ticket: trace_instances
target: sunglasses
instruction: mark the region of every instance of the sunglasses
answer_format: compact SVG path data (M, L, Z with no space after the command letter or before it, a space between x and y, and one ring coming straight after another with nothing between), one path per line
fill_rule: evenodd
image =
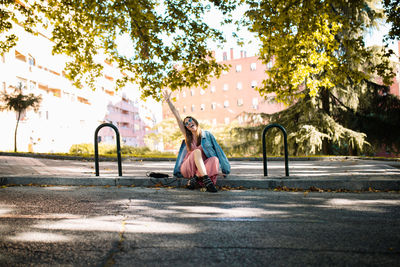
M190 118L184 123L186 127L187 126L189 125L190 122L191 124L193 122L192 118Z

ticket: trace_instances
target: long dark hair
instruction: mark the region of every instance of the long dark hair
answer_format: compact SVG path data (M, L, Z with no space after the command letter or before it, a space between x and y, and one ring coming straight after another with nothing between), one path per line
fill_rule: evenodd
M184 125L185 131L185 139L186 145L189 151L193 150L192 149L193 135L191 131ZM199 146L201 143L201 129L200 129L198 121L194 118L190 116L188 116L183 119L183 124L186 118L187 119L191 118L197 127L196 133L197 139L197 144L195 145Z

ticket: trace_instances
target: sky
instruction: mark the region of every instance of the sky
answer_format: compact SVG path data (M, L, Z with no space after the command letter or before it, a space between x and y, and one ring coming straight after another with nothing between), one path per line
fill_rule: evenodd
M381 24L378 28L373 30L365 36L365 41L367 46L377 45L382 46L384 45L383 41L384 35L385 35L389 32L390 26L389 24ZM398 47L398 41L393 41L389 42L389 48L393 50L396 54L397 55L397 59L400 57Z

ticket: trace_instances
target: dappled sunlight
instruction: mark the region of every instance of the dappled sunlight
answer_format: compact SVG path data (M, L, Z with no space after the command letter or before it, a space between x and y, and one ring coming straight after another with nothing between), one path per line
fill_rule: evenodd
M52 221L43 221L31 227L33 228L40 229L78 231L88 231L111 232L120 232L123 227L125 232L134 233L182 233L184 234L197 232L197 230L186 224L177 223L159 222L152 218L141 217L140 219L134 219L126 220L126 218L121 216L103 216L99 217L85 218L60 220L56 222Z
M72 173L76 174L77 173L90 172L94 173L94 170L93 170L89 168L82 169L78 168L66 167L58 167L54 168L55 173L56 172L63 173Z
M1 204L0 207L0 216L4 215L5 214L11 213L13 211L14 207L13 205L7 205Z
M125 232L130 233L146 233L169 234L193 234L199 232L199 230L192 226L188 224L167 222L163 222L151 220L143 220L143 218L138 220L127 220L125 226Z
M290 165L290 168L293 169L303 169L312 170L314 171L316 169L333 169L337 167L333 166L328 166L316 165L312 165L308 166L308 165L299 164L297 165ZM268 167L269 169L269 166Z
M56 191L72 191L76 190L76 188L69 186L47 186L49 187L44 187L45 190Z
M23 233L19 233L15 236L5 238L11 241L34 242L43 242L47 243L64 242L68 242L72 241L77 237L67 236L59 234L44 232L21 232Z
M179 211L178 211L170 209L163 209L161 210L156 210L157 213L156 214L153 209L152 212L153 212L152 215L153 217L162 218L170 218L171 216L175 216L181 212ZM145 206L131 206L127 208L127 211L134 213L132 214L138 214L136 213L141 212L143 213L147 211L149 211L149 207Z
M256 208L242 207L226 208L222 208L206 206L189 206L185 207L179 206L181 207L175 207L175 209L182 210L183 212L180 217L187 217L191 218L196 217L206 218L213 217L230 217L234 218L247 217L261 217L265 215L283 215L287 213L283 211L267 210Z
M307 207L307 205L303 204L294 204L290 203L284 204L277 204L267 203L263 205L267 208L281 208L279 209L286 208L300 208Z
M325 170L297 170L293 171L292 169L293 172L298 173L310 175L310 176L321 173L325 173L324 174L328 172Z
M354 200L342 198L334 198L326 201L326 205L322 205L318 207L322 207L336 209L344 209L352 211L365 211L383 213L387 210L381 206L391 205L396 206L400 206L400 200L387 200L383 199L371 200Z
M240 170L244 168L245 167L247 169L258 169L262 170L263 168L262 164L258 164L260 165L244 165L246 166L240 165L235 165L231 166L232 171L234 169L238 169Z
M50 214L5 214L0 217L2 218L21 219L74 219L82 217L83 216L71 214L53 213Z
M56 222L52 221L44 221L31 227L33 228L42 229L60 230L83 231L107 231L116 232L120 231L121 225L122 216L100 216L102 217L83 218L73 219L69 219L61 220Z

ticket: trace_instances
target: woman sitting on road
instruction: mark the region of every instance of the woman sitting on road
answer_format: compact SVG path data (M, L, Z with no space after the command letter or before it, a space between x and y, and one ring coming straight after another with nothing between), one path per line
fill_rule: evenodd
M226 156L221 148L216 141L215 137L210 132L203 130L201 130L198 121L189 115L182 120L178 111L170 100L171 92L165 91L163 93L164 99L168 104L178 123L178 125L185 138L185 139L180 148L174 170L174 176L188 178L189 180L187 188L194 190L197 186L205 186L208 192L218 192L215 186L219 168L220 166L222 171L225 175L230 173L230 164Z

